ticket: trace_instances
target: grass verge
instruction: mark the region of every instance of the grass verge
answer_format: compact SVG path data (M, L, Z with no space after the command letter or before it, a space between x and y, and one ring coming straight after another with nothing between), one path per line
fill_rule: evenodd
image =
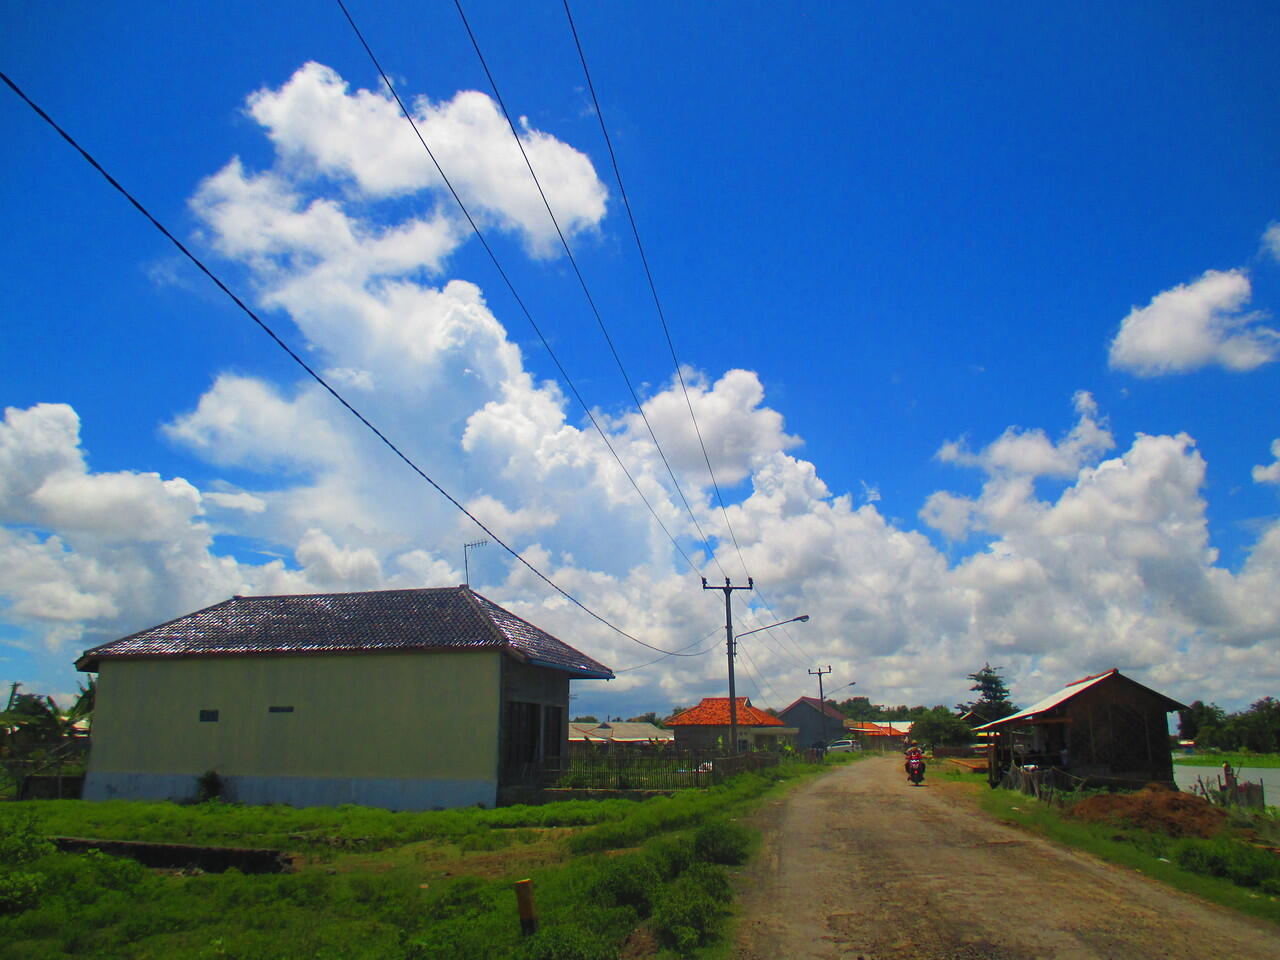
M1224 761L1230 762L1233 767L1268 768L1280 768L1280 753L1222 752L1207 752L1190 755L1175 755L1173 760L1175 764L1202 767L1221 767Z
M1247 842L1256 838L1259 826L1269 834L1274 818L1264 814L1261 819L1232 817L1227 828L1216 838L1173 837L1115 822L1098 822L1074 819L1066 808L1042 802L1016 791L986 789L985 782L953 766L938 772L941 780L973 784L972 794L981 808L1000 821L1133 870L1178 889L1248 915L1280 923L1280 886L1271 871L1280 865L1280 858Z
M189 806L150 803L61 801L5 804L0 809L0 958L30 960L77 957L285 960L296 957L341 960L479 960L497 956L528 960L602 960L619 956L639 931L653 942L653 950L628 956L688 956L713 951L725 932L731 897L727 871L748 857L755 839L734 820L778 784L821 772L822 767L794 764L735 778L717 787L642 801L571 801L540 806L398 814L362 807L324 808L246 807L215 802ZM98 854L58 854L41 838L60 834L120 839L283 848L301 855L297 872L279 875L212 874L148 870L131 861ZM533 937L521 937L511 883L531 877L543 929Z

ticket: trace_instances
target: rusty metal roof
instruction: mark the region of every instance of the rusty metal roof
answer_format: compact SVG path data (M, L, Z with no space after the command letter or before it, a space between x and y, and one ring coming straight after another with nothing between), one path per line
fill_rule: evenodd
M977 731L988 731L1020 725L1033 725L1043 715L1083 692L1114 677L1146 692L1166 702L1166 711L1188 709L1183 704L1148 688L1119 673L1118 668L1113 668L1107 671L1079 679L1029 707L1010 716L973 728Z
M76 662L77 670L94 671L103 659L245 655L282 655L377 651L503 649L530 664L555 669L586 678L613 678L612 670L465 586L455 587L305 595L236 597L84 652Z

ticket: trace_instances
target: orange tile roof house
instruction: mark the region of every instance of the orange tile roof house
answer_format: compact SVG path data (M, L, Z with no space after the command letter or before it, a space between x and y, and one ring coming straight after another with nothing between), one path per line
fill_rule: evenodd
M845 720L844 725L849 737L869 748L897 749L906 741L911 724L884 721L880 722Z
M709 697L702 700L699 704L680 713L665 721L666 725L675 731L675 743L678 749L728 749L730 737L730 698ZM772 749L794 740L798 731L781 720L750 705L749 698L740 697L736 699L739 750Z

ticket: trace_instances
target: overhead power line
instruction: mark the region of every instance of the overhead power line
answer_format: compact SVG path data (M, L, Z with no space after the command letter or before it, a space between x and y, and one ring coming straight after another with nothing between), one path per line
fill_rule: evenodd
M765 672L760 670L750 655L746 646L741 646L741 652L744 658L744 669L756 688L758 696L763 699L764 691L761 687L761 683L768 689L770 697L776 705L781 703L781 699L768 680Z
M641 664L613 670L615 674L637 670L653 665L665 659L669 655L664 655ZM718 624L712 631L700 639L676 651L686 651L692 647L701 645L720 632L721 628ZM707 647L706 649L700 650L693 654L685 654L691 656L701 656L711 651L714 647Z
M690 517L712 561L725 573L682 489L671 465L660 443L588 286L566 237L548 200L540 180L535 171L496 82L459 0L453 0L458 13L512 134L580 285L593 315L615 361L622 377L679 497Z
M504 541L431 477L282 340L280 336L176 237L128 190L117 180L82 146L23 91L7 74L0 72L0 79L42 119L60 135L67 143L213 283L282 350L301 368L415 473L471 520L495 542L541 580L566 599L613 632L644 647L667 656L686 656L697 655L665 650L633 636L587 606L557 584Z
M670 330L624 182L616 155L568 0L563 0L563 5L607 151L652 297L670 352L692 422L727 530L745 574L750 574L727 512L724 497L715 475L700 426L696 416ZM757 594L771 617L778 618L764 595L757 590ZM784 633L805 660L807 655L784 628Z
M639 497L678 552L696 574L698 567L679 544L663 522L624 463L524 302L491 246L445 172L415 121L343 1L336 0L357 39L363 48L461 211L517 305L550 356L561 376L609 451L630 482Z

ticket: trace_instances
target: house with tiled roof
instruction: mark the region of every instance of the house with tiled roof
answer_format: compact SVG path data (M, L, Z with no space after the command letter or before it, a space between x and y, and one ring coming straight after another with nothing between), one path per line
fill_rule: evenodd
M845 717L834 704L812 697L802 696L779 712L778 716L785 724L798 730L797 741L801 746L808 747L820 743L824 744L844 737L844 725Z
M731 715L729 698L709 697L703 699L697 706L687 709L664 721L665 725L675 731L675 744L678 749L703 750L728 749L731 738ZM738 751L779 748L786 743L794 743L798 731L773 715L753 707L745 696L736 699Z
M670 745L674 740L674 732L648 722L634 721L607 721L601 722L569 723L569 740L571 745L577 744L607 746L612 745L650 747Z
M196 793L196 777L216 771L229 798L248 803L283 803L297 806L354 803L408 810L495 803L500 787L524 782L566 752L570 680L612 678L611 669L465 586L460 587L286 596L237 597L85 651L76 662L77 669L98 674L93 738L84 790L85 798L184 799Z
M844 720L845 734L866 749L901 749L908 739L910 724L898 722L880 721L864 721Z

